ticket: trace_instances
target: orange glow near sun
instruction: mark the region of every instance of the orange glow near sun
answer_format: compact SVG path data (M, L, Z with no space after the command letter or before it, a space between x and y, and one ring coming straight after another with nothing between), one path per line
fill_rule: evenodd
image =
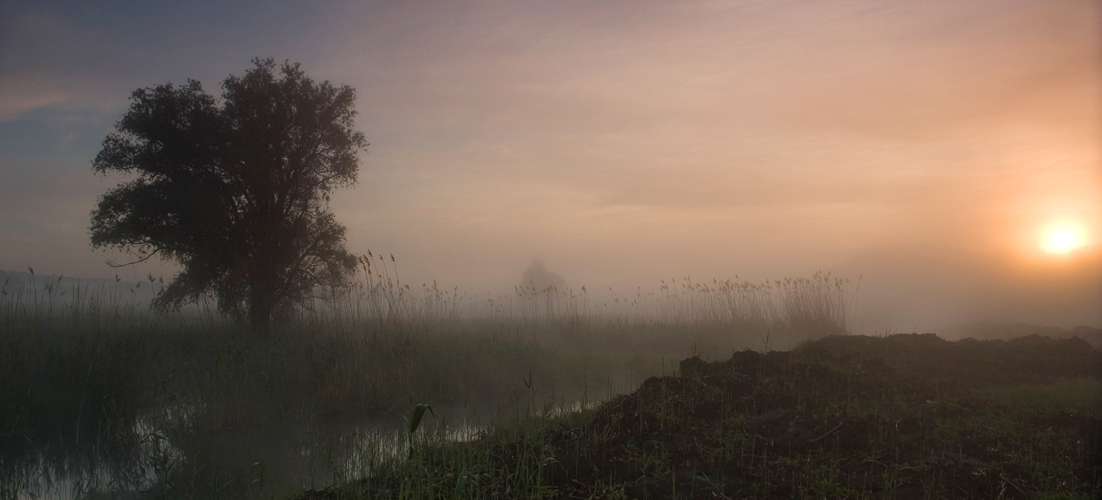
M1082 226L1076 223L1068 221L1059 221L1053 223L1046 227L1041 236L1040 246L1046 253L1055 254L1067 254L1080 249L1086 246L1086 235Z

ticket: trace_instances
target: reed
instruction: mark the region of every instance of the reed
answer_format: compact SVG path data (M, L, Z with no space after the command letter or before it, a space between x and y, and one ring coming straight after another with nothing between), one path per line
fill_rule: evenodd
M297 422L309 428L334 418L358 418L382 414L403 414L418 404L478 407L487 418L529 418L591 406L597 400L630 391L648 377L675 371L671 363L699 349L723 355L737 349L761 345L760 335L767 331L777 345L845 331L845 282L824 275L759 284L717 280L707 286L684 278L653 292L630 295L555 288L516 288L509 294L486 296L426 283L414 287L402 281L395 258L369 253L361 257L359 278L349 287L323 290L280 318L270 336L261 336L218 312L213 300L202 300L170 314L149 310L148 299L163 285L152 277L140 283L37 276L18 282L8 276L0 291L0 483L26 485L50 477L72 480L85 490L110 487L111 480L144 489L151 477L187 477L187 483L210 493L210 485L230 479L206 478L186 445L202 436ZM348 452L330 468L348 477L364 454ZM248 468L235 474L253 480L258 471ZM445 494L454 496L457 479Z
M847 280L820 272L808 278L787 278L759 283L727 279L696 282L690 277L662 282L659 290L646 292L641 289L632 294L620 294L610 288L608 293L592 294L584 286L577 290L570 288L518 286L511 295L487 296L440 288L436 282L413 287L399 279L395 259L369 253L360 257L361 278L350 287L326 290L295 311L295 320L324 330L357 332L391 328L427 328L470 321L495 321L504 324L530 326L585 327L592 330L666 327L726 329L730 335L758 338L767 332L777 338L786 338L796 343L818 337L848 332Z

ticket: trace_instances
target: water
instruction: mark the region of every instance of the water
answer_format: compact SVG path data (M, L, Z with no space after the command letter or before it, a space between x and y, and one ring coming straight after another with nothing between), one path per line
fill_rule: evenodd
M213 432L182 433L172 429L186 428L187 408L173 407L141 417L131 424L127 439L132 439L133 446L105 443L82 449L78 447L66 450L38 450L29 457L15 457L0 450L0 464L4 465L0 491L3 497L20 499L95 500L161 497L205 497L262 498L311 489L319 489L364 477L378 462L407 454L410 438L407 420L399 413L358 416L319 416L265 426L224 429ZM479 437L487 421L467 407L439 407L425 417L414 438L466 441Z

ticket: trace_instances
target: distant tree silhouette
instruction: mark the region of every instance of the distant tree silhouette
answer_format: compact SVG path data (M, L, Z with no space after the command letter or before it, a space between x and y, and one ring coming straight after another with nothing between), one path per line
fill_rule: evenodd
M220 101L204 91L197 80L178 87L168 84L134 91L129 110L103 142L103 148L92 162L95 172L132 174L130 179L101 196L91 218L91 245L126 250L138 257L130 265L156 256L181 263L182 269L155 299L155 306L171 310L211 292L222 311L248 319L253 326L268 331L272 315L306 299L315 287L345 283L355 268L356 258L344 249L345 228L337 222L327 206L333 189L354 185L359 167L358 152L368 146L362 133L354 130L354 88L310 80L297 63L277 65L272 59L257 59L243 77L230 76L223 81Z
M521 289L532 289L537 291L541 291L549 288L553 288L561 290L565 290L565 282L563 278L556 273L549 271L541 261L536 258L522 274Z

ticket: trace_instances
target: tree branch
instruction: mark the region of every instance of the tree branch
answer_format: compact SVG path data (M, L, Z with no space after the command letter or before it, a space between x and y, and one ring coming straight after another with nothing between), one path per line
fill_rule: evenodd
M134 261L121 264L117 264L109 260L105 261L106 264L113 268L119 268L128 266L144 262L148 260L159 253L160 249L156 249L149 254Z

